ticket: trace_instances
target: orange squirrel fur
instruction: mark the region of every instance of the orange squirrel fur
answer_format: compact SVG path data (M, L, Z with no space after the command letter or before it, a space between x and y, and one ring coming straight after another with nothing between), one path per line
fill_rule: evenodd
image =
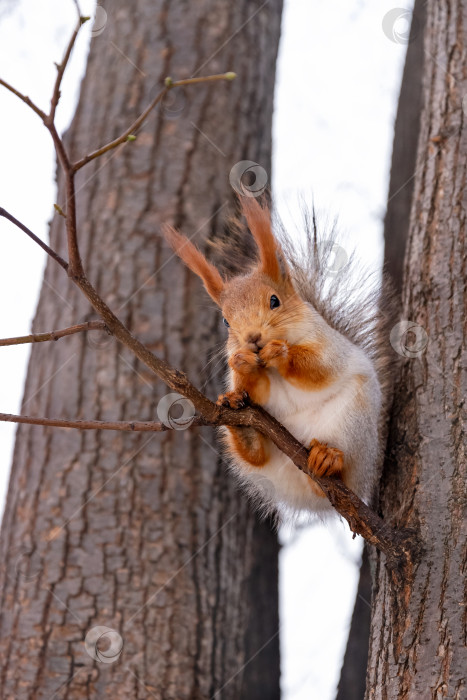
M273 233L269 210L252 198L241 197L242 210L257 246L259 257L245 274L224 279L216 268L189 240L169 226L164 227L165 237L187 266L201 278L207 291L222 311L229 333L226 346L229 370L228 391L217 400L235 409L245 405L249 399L269 411L299 440L310 447L309 466L319 476L339 475L349 487L367 502L373 498L381 461L389 383L390 349L385 331L390 314L383 315L378 307L378 292L371 292L363 305L361 299L345 300L345 290L339 295L331 282L326 293L321 253L329 254L331 246L319 246L315 235L308 238L308 246L302 251L283 234L280 241ZM226 427L223 432L233 468L264 512L274 512L282 505L293 511L326 511L330 505L319 487L296 467L266 438L254 429ZM273 487L264 489L266 478ZM352 329L352 318L359 327ZM355 289L348 294L355 297Z

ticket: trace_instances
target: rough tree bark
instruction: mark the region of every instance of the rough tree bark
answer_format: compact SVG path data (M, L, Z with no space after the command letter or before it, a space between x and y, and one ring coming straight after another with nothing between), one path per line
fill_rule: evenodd
M226 474L212 430L174 431L153 435L71 431L19 425L2 533L0 649L3 657L0 692L3 698L278 698L277 542L267 526L257 524L247 503ZM217 0L195 3L140 0L130 4L117 0L103 4L108 16L104 31L93 39L77 112L65 140L75 159L121 133L159 91L162 79L234 70L239 77L233 83L202 85L177 93L149 118L134 142L86 166L78 174L78 223L85 267L100 293L148 346L183 370L214 399L221 386L215 360L206 361L223 334L218 317L194 275L190 275L160 239L159 228L163 220L184 228L202 248L221 230L234 200L228 173L236 162L248 158L270 171L272 100L282 1L239 3ZM165 388L110 337L69 336L52 345L33 346L23 401L24 413L72 418L154 419ZM33 331L38 332L94 318L87 302L53 261L48 261ZM97 625L115 629L99 641L95 661L84 648L84 636ZM64 255L66 242L62 217L56 215L51 227L51 244ZM63 183L58 177L58 204L63 200Z
M465 574L467 559L465 507L465 397L467 386L465 362L466 324L466 179L467 157L465 43L467 16L462 3L436 3L431 0L426 5L427 14L424 47L423 101L407 250L404 266L402 319L419 325L404 333L400 327L399 353L405 356L398 379L389 441L390 451L383 476L381 506L385 518L399 526L411 526L419 529L424 549L421 559L401 588L394 588L384 565L384 556L377 554L366 699L397 699L446 698L459 700L466 697L466 619Z

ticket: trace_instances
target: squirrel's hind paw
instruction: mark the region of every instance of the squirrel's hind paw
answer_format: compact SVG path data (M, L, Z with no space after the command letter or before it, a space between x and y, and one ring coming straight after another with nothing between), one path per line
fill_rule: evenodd
M249 402L249 397L246 391L242 390L234 390L220 395L216 401L217 405L228 407L234 409L239 409L243 408L247 406Z
M317 476L324 477L328 477L334 475L341 475L343 470L343 452L336 448L328 447L326 443L321 443L317 440L313 439L310 444L310 451L308 459L308 466Z

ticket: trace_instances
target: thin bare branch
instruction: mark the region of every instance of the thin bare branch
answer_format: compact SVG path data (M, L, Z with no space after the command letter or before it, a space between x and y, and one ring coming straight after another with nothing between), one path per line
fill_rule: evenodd
M66 271L68 271L68 263L59 255L45 243L28 228L12 215L0 206L0 215L7 219L14 224L29 236L34 241L52 258Z
M104 322L96 320L76 325L62 329L39 334L31 334L24 336L0 339L0 346L9 346L32 343L37 343L49 341L56 341L63 337L75 334L81 332L96 330L106 331L107 329Z
M29 97L24 95L13 87L7 82L0 78L0 85L4 86L8 90L16 96L21 100L29 107L44 121L47 117L46 113L44 112L38 107L35 104Z
M46 125L52 125L54 121L56 109L60 98L60 88L63 76L65 71L73 48L80 29L85 20L87 19L80 16L78 22L65 51L63 58L60 64L57 64L57 74L52 95L49 115L47 116L45 121ZM78 5L77 8L79 10Z
M85 430L109 430L135 432L161 432L174 429L160 422L130 421L120 421L68 420L23 416L0 413L0 421L25 424ZM193 417L190 426L205 425L203 419L199 417Z
M216 74L208 76L184 79L176 81L173 81L169 76L165 80L165 85L169 88L192 85L202 83L217 81L222 80L226 80L230 81L236 78L236 74L233 72L227 72L222 74Z
M84 276L84 270L82 264L79 248L76 225L76 203L74 179L74 173L66 150L62 140L57 131L54 123L51 124L44 122L52 137L59 162L65 174L66 186L66 206L65 221L67 237L68 255L69 261L67 265L67 273L71 278L75 278Z
M169 78L166 79L166 86L153 100L143 112L128 129L115 139L107 144L87 155L78 161L72 164L72 169L75 172L91 161L124 143L137 132L155 106L160 102L171 89L182 86L201 83L223 80L231 80L236 77L234 73L225 73L216 75L173 81Z
M73 278L84 277L84 270L82 264L79 248L76 224L76 201L74 179L74 174L70 166L66 171L66 226L69 264L68 275Z
M166 78L166 87L160 92L132 125L119 137L73 164L70 161L62 140L57 132L54 122L55 111L60 97L60 84L80 27L86 19L80 16L78 24L73 33L64 55L62 62L59 67L52 97L50 114L48 116L41 110L28 98L0 78L0 83L21 99L40 116L45 126L51 134L59 161L65 174L66 182L66 225L69 262L66 269L70 277L75 279L85 277L79 249L76 226L76 203L74 181L74 173L89 162L127 141L139 128L153 109L171 89L181 86L223 80L231 80L235 78L235 74L231 72L222 74L174 81L170 78ZM50 254L51 249L37 239L33 239Z
M61 166L65 172L70 170L71 166L70 161L62 140L58 133L54 124L49 124L44 122L46 127L50 133L52 138L59 162Z

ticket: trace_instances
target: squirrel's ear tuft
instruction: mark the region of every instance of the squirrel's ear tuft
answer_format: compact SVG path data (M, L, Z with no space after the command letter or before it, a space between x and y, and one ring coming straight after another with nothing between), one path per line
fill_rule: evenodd
M254 238L259 250L261 265L261 271L267 275L274 281L278 283L282 281L284 277L280 267L279 259L283 259L282 252L278 243L272 232L270 213L268 207L262 207L255 198L245 196L240 199L242 212L246 219L249 228Z
M218 271L191 242L184 236L178 232L170 225L163 225L162 230L165 238L174 251L184 262L191 270L201 278L208 293L217 304L220 305L220 297L224 288L224 283Z

